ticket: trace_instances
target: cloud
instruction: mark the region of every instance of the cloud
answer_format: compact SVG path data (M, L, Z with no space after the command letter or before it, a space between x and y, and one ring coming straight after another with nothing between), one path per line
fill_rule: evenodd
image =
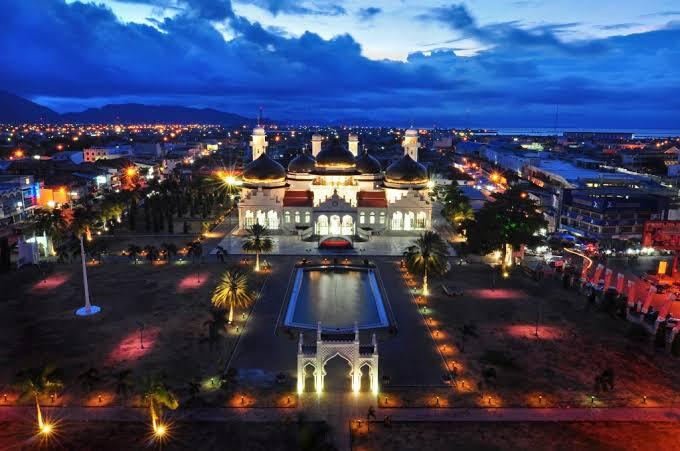
M424 13L420 14L415 18L423 21L440 23L455 32L460 33L462 37L475 40L482 44L506 47L535 47L550 48L564 52L573 53L594 53L604 51L602 43L591 41L582 41L566 42L557 35L577 25L577 23L553 24L542 25L529 28L520 26L519 22L515 21L498 23L487 25L480 25L463 4L453 4L451 5L431 8Z
M570 24L547 25L527 30L515 23L500 24L501 32L487 29L463 8L448 12L444 25L484 39L486 47L470 58L457 55L455 49L445 48L411 53L406 61L372 60L364 56L360 45L349 33L326 39L310 31L294 37L234 13L225 1L217 10L212 2L172 2L171 6L181 8L177 14L149 25L121 22L110 9L98 4L51 0L17 1L4 2L0 16L0 47L7 62L0 73L0 87L18 94L43 100L60 110L127 101L209 107L251 115L260 104L266 107L268 116L320 122L340 121L344 123L407 124L412 118L417 125L553 127L555 106L560 105L560 125L593 128L676 128L680 109L677 91L680 81L676 60L680 62L680 28L669 26L659 30L580 42L577 47L556 37L560 29L570 29ZM229 39L213 25L214 21L228 31Z
M275 16L280 14L303 15L316 15L333 16L344 15L348 12L342 6L336 3L323 1L309 2L301 0L236 0L240 3L251 4L260 8L268 11Z
M381 13L382 13L382 9L378 7L371 6L371 7L360 8L357 12L358 17L363 21L369 20L375 17Z
M601 25L596 28L607 31L613 31L626 30L632 28L638 27L643 25L640 23L621 23L617 24Z
M116 0L122 3L139 4L143 4L162 9L167 9L183 11L187 15L209 20L223 20L231 17L234 15L232 7L231 0Z

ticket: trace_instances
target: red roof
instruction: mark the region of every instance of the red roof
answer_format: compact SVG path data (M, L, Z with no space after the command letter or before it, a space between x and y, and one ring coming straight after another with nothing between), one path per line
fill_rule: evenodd
M384 191L359 191L357 195L357 199L358 207L381 208L387 208L387 202Z
M283 203L283 207L313 207L313 203L314 197L312 191L286 191L284 196Z

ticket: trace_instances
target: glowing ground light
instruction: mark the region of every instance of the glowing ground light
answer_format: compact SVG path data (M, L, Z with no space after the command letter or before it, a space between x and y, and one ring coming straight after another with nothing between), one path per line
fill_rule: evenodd
M48 435L52 433L54 431L53 427L50 423L44 422L40 428L40 433L44 435Z
M161 438L166 435L167 430L165 425L161 424L158 424L156 428L154 432L154 433L157 437Z

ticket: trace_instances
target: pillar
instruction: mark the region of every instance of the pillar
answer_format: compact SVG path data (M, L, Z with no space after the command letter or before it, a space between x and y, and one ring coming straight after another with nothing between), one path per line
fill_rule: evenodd
M322 135L314 134L312 137L312 156L316 158L316 157L321 150L322 139Z
M253 129L251 140L252 156L253 161L260 157L265 152L268 145L264 128L259 126Z
M362 373L360 369L356 367L357 363L356 361L352 373L352 389L354 393L358 393L360 391L361 383L361 377Z

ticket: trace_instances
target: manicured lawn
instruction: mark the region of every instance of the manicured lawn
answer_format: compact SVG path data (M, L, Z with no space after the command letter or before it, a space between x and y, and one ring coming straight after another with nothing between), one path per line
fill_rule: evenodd
M360 451L397 450L403 451L417 450L439 451L455 449L469 450L648 450L674 449L680 439L680 428L677 423L581 422L570 423L558 422L503 422L491 423L457 422L453 423L441 422L425 423L421 422L401 423L396 422L389 428L380 423L371 424L371 432L367 431L365 423L360 428L352 427L353 450Z

